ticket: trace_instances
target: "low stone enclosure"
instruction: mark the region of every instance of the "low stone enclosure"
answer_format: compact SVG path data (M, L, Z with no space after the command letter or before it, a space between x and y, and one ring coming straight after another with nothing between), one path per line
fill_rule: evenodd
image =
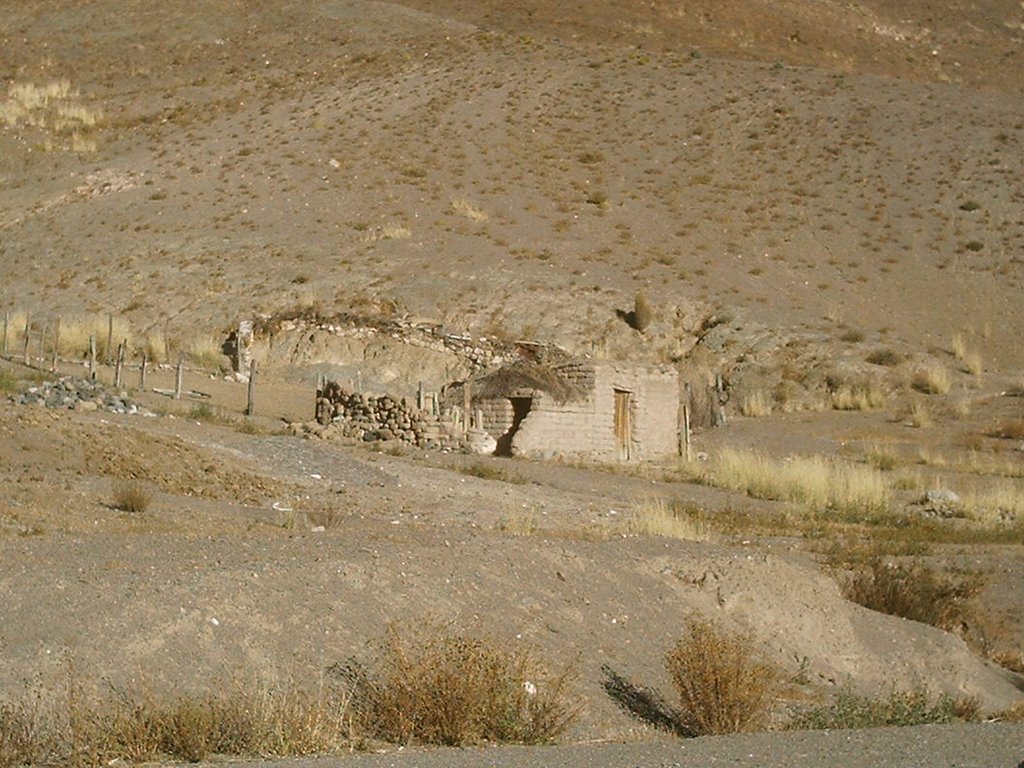
M494 454L544 458L563 456L613 462L657 459L676 454L680 451L680 394L678 374L674 368L575 359L549 365L522 359L483 375L445 387L441 393L428 396L421 390L414 405L395 397L348 391L333 380L322 383L318 389L316 422L346 437L367 441L398 440L428 448L457 448L468 444L487 445Z

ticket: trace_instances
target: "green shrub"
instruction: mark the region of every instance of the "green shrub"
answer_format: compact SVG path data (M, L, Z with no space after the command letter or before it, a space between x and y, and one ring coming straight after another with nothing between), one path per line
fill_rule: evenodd
M975 720L978 714L978 704L974 699L960 698L955 699L947 696L933 697L923 690L909 691L892 691L886 696L867 696L859 694L848 688L842 688L829 703L797 714L790 720L789 727L795 729L819 730L867 728L894 726L905 726Z

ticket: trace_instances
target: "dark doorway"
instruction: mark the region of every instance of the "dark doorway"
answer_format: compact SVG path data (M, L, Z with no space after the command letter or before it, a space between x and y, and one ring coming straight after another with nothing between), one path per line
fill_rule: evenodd
M514 437L522 422L527 416L532 405L532 398L526 397L515 397L510 399L513 411L513 417L511 425L508 430L497 439L497 447L495 451L495 455L500 456L511 456L512 445Z

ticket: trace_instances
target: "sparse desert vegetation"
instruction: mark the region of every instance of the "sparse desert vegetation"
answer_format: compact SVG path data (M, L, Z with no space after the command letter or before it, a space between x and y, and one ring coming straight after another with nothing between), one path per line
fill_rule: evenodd
M1023 619L1018 608L1024 538L1023 226L1016 175L1024 146L1024 74L1018 9L984 0L932 12L922 4L718 3L710 5L402 0L396 3L226 4L198 10L173 0L133 13L107 0L46 5L7 3L0 57L0 299L4 313L0 395L0 767L231 760L424 745L550 744L635 755L675 736L797 727L829 729L940 723L971 759L1009 765L992 734L1004 734L1019 761ZM552 419L578 443L615 436L618 461L564 455L542 423L559 392L587 382L572 360L620 366L600 387L618 406L592 434ZM520 381L485 406L460 399L479 374L514 360L565 373ZM552 461L461 454L463 428L482 424L500 444L534 433ZM228 355L244 322L253 322L259 408L247 416L247 381ZM358 394L358 417L323 409L324 376ZM920 745L932 735L858 734L869 747ZM629 381L630 369L679 374L650 407L654 379ZM667 454L647 459L652 422L665 427ZM123 343L126 365L116 383L111 358ZM403 407L380 414L380 395Z

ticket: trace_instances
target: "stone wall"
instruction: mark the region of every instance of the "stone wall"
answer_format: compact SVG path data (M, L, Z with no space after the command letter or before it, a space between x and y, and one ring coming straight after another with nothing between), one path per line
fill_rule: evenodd
M316 422L341 436L369 442L378 441L398 441L433 449L462 447L462 427L407 403L404 398L347 391L336 382L327 381L321 390L317 401Z

